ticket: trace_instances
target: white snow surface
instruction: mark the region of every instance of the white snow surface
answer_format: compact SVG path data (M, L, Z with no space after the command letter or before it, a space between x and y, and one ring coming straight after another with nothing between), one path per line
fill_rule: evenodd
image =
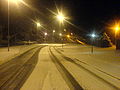
M0 64L2 64L6 62L19 55L32 48L37 46L37 44L32 44L34 45L24 45L16 46L12 46L11 45L10 50L8 53L8 48L6 47L0 47Z
M30 76L26 81L21 90L71 90L69 89L74 90L67 86L69 82L65 81L66 77L62 77L62 76L59 71L56 67L54 63L52 61L50 57L49 46L51 47L51 50L53 53L61 63L75 79L80 85L84 90L117 90L114 87L120 88L120 52L115 50L115 47L105 48L100 48L94 47L94 53L91 53L91 46L88 46L68 44L64 45L63 47L63 49L61 44L48 44L47 43L48 47L44 47L40 52L39 55L39 59L37 64L35 68ZM80 65L80 67L62 57L63 56L54 49L56 49L66 56L70 58ZM55 46L55 48L53 47L50 46Z
M38 62L35 68L32 73L27 80L20 90L70 90L66 83L62 77L54 64L51 59L49 53L49 47L46 47L42 48L42 49L39 54Z
M94 47L94 51L95 52L91 53L91 46L75 44L64 44L63 49L61 44L46 44L44 45L48 45L48 47L45 47L40 51L39 56L38 62L35 68L32 73L26 81L21 90L68 90L70 89L64 79L61 75L59 71L56 67L52 61L50 57L49 46L54 46L55 46L55 48L51 47L51 50L53 53L60 61L69 72L76 80L85 90L116 90L113 86L120 88L120 51L116 51L115 48L115 47L106 48L102 48ZM0 48L0 64L1 64L22 53L30 49L31 48L37 46L35 45L25 45L21 46L15 46L10 48L10 52L7 51L7 48ZM59 52L60 52L64 55L70 58L80 65L81 66L83 66L81 68L76 65L73 63L68 61L64 58L55 50L56 48Z
M94 47L94 51L92 54L91 50L91 46L77 45L66 45L62 48L63 47L56 47L57 51L58 50L66 56L74 60L81 65L90 71L94 73L108 82L109 82L113 85L119 88L120 88L120 51L115 50L115 47L103 48Z

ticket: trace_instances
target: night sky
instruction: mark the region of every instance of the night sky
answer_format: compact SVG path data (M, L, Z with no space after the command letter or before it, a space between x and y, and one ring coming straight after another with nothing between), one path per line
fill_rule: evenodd
M95 28L96 29L101 29L105 27L106 23L113 19L117 17L118 19L120 16L120 1L118 0L37 0L36 3L38 6L39 8L40 2L44 8L50 8L51 10L55 10L55 2L58 7L58 8L62 8L64 10L68 12L66 13L70 16L71 20L70 21L74 24L78 26L84 30L89 31L90 31Z
M55 12L56 12L56 7L57 6L59 8L63 10L63 13L65 10L66 16L67 16L71 17L69 21L79 27L82 30L77 29L70 25L68 25L64 28L70 29L74 32L75 31L78 33L84 32L88 32L94 29L98 30L98 31L105 27L106 23L107 23L111 20L117 17L118 19L120 16L120 0L23 0L27 3L33 7L36 8L36 11L26 7L22 5L21 6L21 13L22 15L17 16L17 14L12 12L13 8L13 6L11 10L11 14L14 14L13 16L11 15L11 21L18 21L19 24L19 18L21 20L23 18L22 22L27 22L27 21L28 17L32 19L39 18L45 26L46 28L53 29L55 28L56 29L54 26L55 26L56 22L53 18L53 14L47 9L49 9ZM2 7L3 9L4 12L4 7ZM18 11L15 7L16 11ZM25 16L24 18L21 16ZM27 18L25 21L26 16ZM16 14L16 19L15 17ZM55 3L56 5L55 7ZM16 20L17 18L18 20Z
M73 7L76 7L73 10L74 15L73 13L73 15L75 18L76 21L78 17L79 22L78 20L77 23L75 20L76 24L77 24L88 30L96 28L96 29L100 29L104 27L104 26L109 20L119 16L120 14L120 3L116 1L120 1L118 0L78 0L80 1L75 1L75 3Z

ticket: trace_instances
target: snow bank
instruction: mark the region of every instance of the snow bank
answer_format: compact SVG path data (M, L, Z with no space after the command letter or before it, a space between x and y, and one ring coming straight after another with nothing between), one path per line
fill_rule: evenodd
M2 64L13 58L18 55L19 55L28 50L31 48L38 46L37 44L35 45L26 45L14 46L10 47L10 51L8 53L8 48L7 47L1 48L0 49L0 64Z

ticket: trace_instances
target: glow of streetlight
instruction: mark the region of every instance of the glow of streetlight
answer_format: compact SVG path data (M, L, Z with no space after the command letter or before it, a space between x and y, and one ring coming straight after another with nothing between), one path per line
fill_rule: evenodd
M114 22L110 23L108 28L114 31L116 35L117 33L120 29L120 20L115 20Z
M73 35L73 33L70 34Z
M60 12L57 16L57 18L60 22L64 22L63 21L65 18L63 14L61 13Z
M23 0L8 0L8 2L17 4L21 2L23 2Z
M57 20L61 23L64 23L62 22L66 19L63 13L62 12L58 12L58 15L56 16Z
M70 38L70 35L67 35L68 38Z
M62 33L59 33L59 36L62 36Z
M55 33L55 30L53 30L53 33Z
M37 27L40 27L42 25L38 22L36 22Z
M120 26L118 25L116 25L115 28L115 32L118 32L120 30Z
M92 35L91 33L91 37L94 38L97 36L93 33Z
M64 32L66 32L66 29L64 29Z
M49 34L45 33L43 34L46 36Z
M23 2L23 0L7 0L8 4L8 50L9 52L10 40L10 14L9 16L10 12L10 3L13 3L18 4L19 2Z

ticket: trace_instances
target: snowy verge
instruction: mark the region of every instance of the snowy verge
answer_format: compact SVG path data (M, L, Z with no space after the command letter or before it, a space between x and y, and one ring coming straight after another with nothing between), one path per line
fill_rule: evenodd
M10 50L8 53L8 48L7 47L1 48L0 49L0 65L10 60L15 57L16 57L25 52L32 48L39 46L38 44L34 44L32 45L24 45L16 46L12 46L11 45Z
M100 48L94 47L94 51L95 52L91 53L91 46L75 45L67 45L62 48L60 47L56 47L57 49L58 50L66 56L73 59L74 60L85 68L91 72L92 72L103 79L120 88L119 85L120 87L120 77L119 79L120 75L120 51L116 51L115 48L116 47L104 48ZM77 58L77 62L76 60Z

